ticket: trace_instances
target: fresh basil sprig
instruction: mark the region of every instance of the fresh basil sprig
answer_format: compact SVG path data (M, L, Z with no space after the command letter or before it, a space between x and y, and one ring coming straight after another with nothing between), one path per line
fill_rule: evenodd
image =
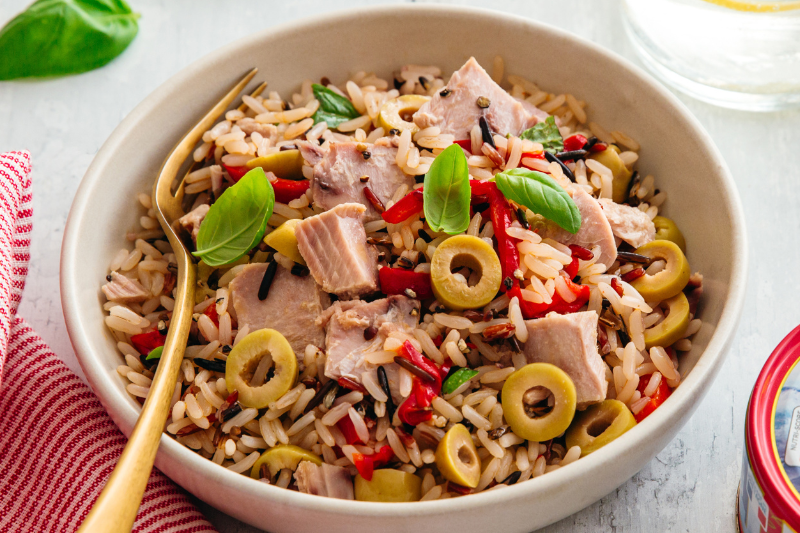
M259 243L265 231L267 222L272 213L275 199L274 191L262 168L256 167L245 174L237 183L226 190L210 208L200 227L197 237L197 250L192 254L201 258L208 265L214 267L228 264L240 258Z
M423 201L423 208L426 220L433 231L454 234L463 233L467 228L470 221L469 210L471 195L467 160L459 144L452 144L436 157L424 178Z
M540 122L520 134L520 138L529 140L542 144L545 150L554 154L564 150L563 138L556 124L553 116L548 116L544 122Z
M342 123L361 116L350 101L337 93L319 84L312 84L312 89L315 97L320 103L319 108L312 117L315 124L322 121L326 122L329 128L336 128Z
M539 172L520 168L516 168L499 173L495 177L496 185L505 197L552 221L573 235L579 231L581 224L581 214L572 198L552 177Z
M103 66L123 52L138 33L138 14L134 13L124 0L38 0L12 20L0 31L0 80L9 80L18 78L52 76L81 73Z
M470 380L480 372L467 368L460 368L449 376L442 385L442 394L450 394L463 384Z

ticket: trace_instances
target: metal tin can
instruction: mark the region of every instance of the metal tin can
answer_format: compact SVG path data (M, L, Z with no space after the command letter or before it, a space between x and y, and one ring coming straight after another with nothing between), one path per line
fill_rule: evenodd
M742 474L737 501L738 525L742 533L777 533L800 532L800 367L800 326L797 326L775 349L764 366L756 382L748 407L745 424L745 441Z

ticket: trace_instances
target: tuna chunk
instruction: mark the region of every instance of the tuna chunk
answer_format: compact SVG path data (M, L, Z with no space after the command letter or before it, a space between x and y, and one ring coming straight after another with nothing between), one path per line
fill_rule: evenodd
M249 265L230 282L231 299L240 328L246 326L252 331L264 328L275 329L285 336L297 355L302 356L307 345L323 347L325 339L324 331L316 322L321 313L330 306L330 300L310 276L299 277L279 265L273 279L267 298L263 301L258 299L258 292L267 267L267 263Z
M382 350L384 342L391 333L401 331L410 334L417 325L419 316L419 301L403 296L395 295L368 303L359 301L337 302L317 321L326 327L326 355L325 375L333 379L346 376L360 383L363 372L371 372L377 381L377 367L363 360L366 354ZM399 400L397 381L397 364L384 365L393 398ZM377 336L369 340L365 339L364 330L371 326L377 327Z
M566 245L576 244L590 250L597 245L600 249L600 255L597 262L609 267L615 261L617 254L616 243L610 224L597 200L579 187L573 187L569 192L578 208L581 215L581 226L577 234L572 234L549 221L541 219L532 221L541 236L545 238L550 238Z
M598 316L595 310L564 315L552 313L543 318L525 321L529 335L523 349L529 363L541 362L553 364L567 373L574 383L576 390L578 407L582 408L605 399L607 390L607 382L605 377L606 365L597 350L597 336Z
M373 193L385 204L391 199L398 188L405 184L410 190L415 183L414 177L404 173L396 164L396 147L350 142L332 143L324 156L314 167L314 174L312 184L313 203L324 209L328 210L342 203L360 203L366 207L364 221L379 220L380 214L367 199L364 193L364 188L369 186ZM312 148L305 147L301 150L305 159L315 161L316 155ZM370 153L369 158L365 160L364 153ZM368 177L368 182L361 181L364 176Z
M327 150L318 144L307 141L300 140L295 142L306 164L313 167L323 159L327 151Z
M449 92L442 91L435 95L414 114L414 122L421 128L438 126L444 134L453 134L456 139L468 139L470 131L478 122L481 115L485 114L488 124L493 131L502 135L510 134L517 135L537 122L537 116L495 83L474 58L470 58L450 79L446 88ZM489 98L490 104L487 109L482 109L476 104L479 97Z
M344 299L350 299L377 291L377 254L374 248L366 243L366 234L361 219L366 209L362 204L346 203L337 206L321 214L307 218L298 224L295 231L299 250L315 280L321 285L326 292L333 293Z
M201 224L210 209L210 204L202 204L180 218L179 221L180 225L190 233L194 242L196 242Z
M145 301L151 297L150 292L143 287L140 283L114 271L109 275L112 280L103 285L101 288L107 299L111 301L123 304Z
M309 461L301 461L294 474L298 490L303 493L341 499L354 500L354 490L352 478L348 470L342 467L335 466L325 463L317 465Z
M622 204L618 204L609 199L601 198L598 201L611 227L613 234L618 238L637 248L654 240L655 238L655 227L649 216L637 208Z

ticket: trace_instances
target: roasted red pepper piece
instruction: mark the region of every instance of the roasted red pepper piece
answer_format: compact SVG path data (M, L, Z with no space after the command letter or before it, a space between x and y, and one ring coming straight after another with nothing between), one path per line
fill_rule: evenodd
M362 442L356 431L353 423L348 414L337 422L336 425L342 433L346 440L348 444L353 444L357 443Z
M576 299L572 302L566 302L557 291L553 294L551 304L535 303L524 300L521 295L519 287L515 287L508 291L509 297L518 296L521 311L525 319L538 318L545 316L548 312L555 312L559 314L568 314L576 312L587 303L590 296L590 290L589 286L576 284L570 280L565 278L564 280L572 293L576 295Z
M131 342L136 350L141 354L145 355L149 353L154 349L165 344L166 336L161 334L157 329L152 329L154 330L131 336Z
M415 426L432 418L433 414L431 407L432 399L441 392L442 378L449 370L440 369L436 365L421 354L410 342L406 341L399 351L399 355L409 360L430 374L435 379L434 383L424 383L414 376L412 383L412 393L401 405L398 410L398 417L405 423Z
M634 416L637 422L637 423L642 421L658 407L670 396L672 392L664 377L661 381L655 392L648 403ZM636 389L642 394L643 394L653 374L642 376Z
M399 351L399 355L411 361L435 378L435 383L431 385L435 390L435 395L441 390L442 378L439 368L432 361L428 359L419 352L410 341L405 341Z
M216 326L219 327L219 317L216 309L216 305L213 303L204 310L203 314L209 317Z
M251 169L246 166L229 166L223 163L221 164L235 182L242 178L245 174L251 170Z
M589 150L591 152L598 152L605 151L607 148L607 144L603 142L598 142L592 146Z
M568 246L570 248L572 257L587 261L593 259L594 255L592 251L584 247L577 245L573 244Z
M416 294L416 298L423 299L433 296L431 285L431 279L429 273L411 271L400 268L381 267L379 270L380 287L382 292L387 295L405 294L406 289L410 289Z
M563 267L564 272L567 274L570 279L575 278L579 270L579 259L573 256L572 260L570 264Z
M390 446L384 446L373 455L366 455L359 453L354 453L353 458L354 464L362 478L370 482L375 468L387 464L395 456Z
M519 268L519 253L517 249L516 240L507 235L507 228L511 225L513 218L512 209L507 200L494 183L488 183L487 194L490 206L490 213L495 236L497 240L498 256L500 260L503 280L510 278L516 287L518 284L513 272ZM501 286L501 291L505 292L507 288L504 282Z
M410 192L388 209L381 214L382 218L388 223L399 223L409 218L423 209L423 195L421 187Z
M568 152L583 149L586 144L588 143L588 139L584 136L579 134L574 134L564 139L564 151Z
M458 140L454 141L454 144L458 144L463 149L471 154L472 152L471 139L466 139L464 140Z
M293 180L278 178L270 182L273 188L275 195L275 199L277 202L286 203L299 198L310 188L310 181L306 180Z
M418 378L414 378L414 386L411 395L402 403L398 409L398 416L402 422L415 426L431 419L433 415L431 406L420 406L417 400L417 388L420 386Z

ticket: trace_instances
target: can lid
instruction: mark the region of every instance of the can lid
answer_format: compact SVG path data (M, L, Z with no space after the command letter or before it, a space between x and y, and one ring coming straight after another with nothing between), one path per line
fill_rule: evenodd
M762 490L768 507L794 529L800 529L800 364L800 325L777 346L768 359L757 380L748 407L746 427L746 446L755 478Z

